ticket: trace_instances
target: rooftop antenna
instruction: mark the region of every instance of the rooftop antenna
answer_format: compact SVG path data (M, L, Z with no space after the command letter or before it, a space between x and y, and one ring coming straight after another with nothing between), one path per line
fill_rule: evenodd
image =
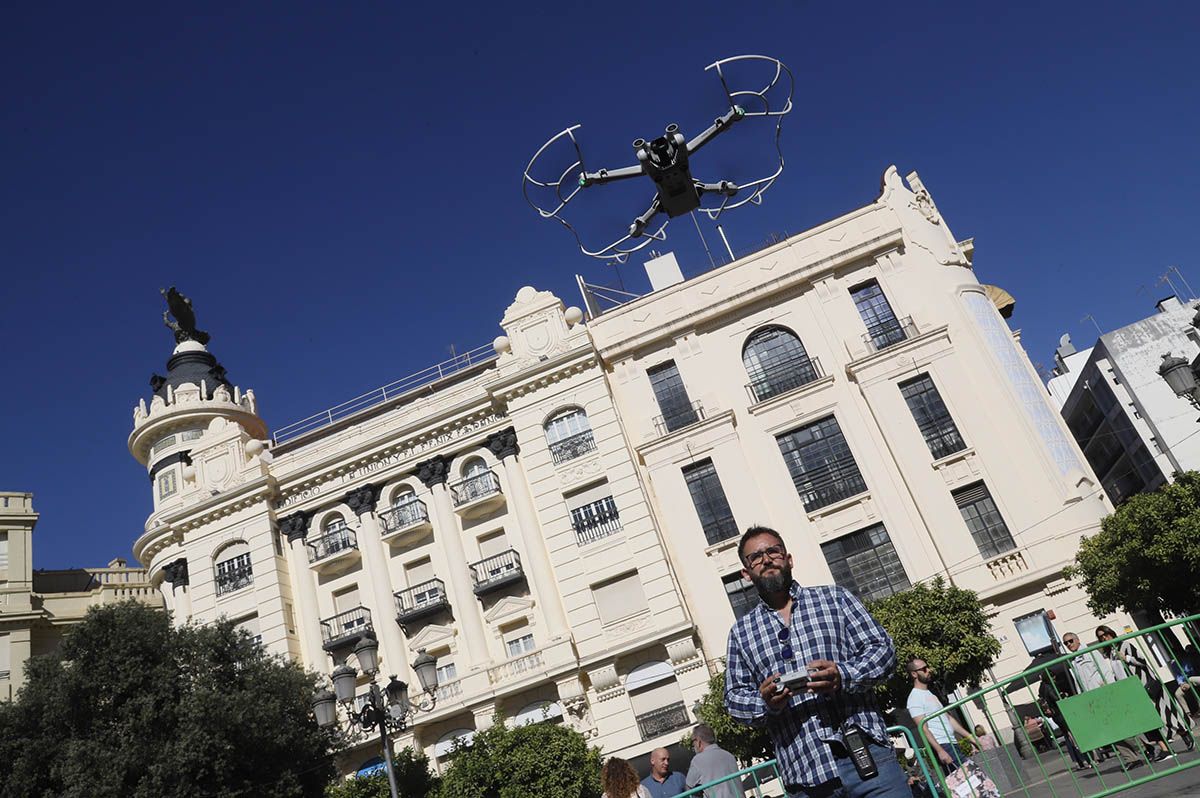
M701 132L689 140L675 123L667 125L663 135L648 141L639 137L632 142L637 163L619 168L588 170L576 134L582 125L571 126L547 140L535 153L525 169L522 182L524 197L543 219L555 219L573 234L583 255L624 263L630 254L656 241L664 241L669 220L698 210L715 222L724 212L751 203L757 205L782 172L784 163L780 142L782 118L791 112L794 80L790 70L776 58L760 55L741 55L719 60L706 67L720 79L729 107ZM734 125L753 119L773 120L777 164L770 174L739 185L725 178L710 183L692 176L691 159L698 151ZM627 230L609 243L598 245L586 243L563 213L582 190L645 176L651 180L656 190L646 210L634 218ZM727 69L733 65L765 68L763 81L747 89L731 88ZM572 161L563 168L551 160L555 151L565 151ZM659 224L658 214L668 217Z
M1179 292L1170 278L1170 269L1160 275L1157 284L1165 283L1170 286L1173 294L1179 297Z
M1080 319L1080 323L1086 321L1090 321L1096 329L1098 336L1104 335L1101 329L1093 315L1089 313Z
M712 268L716 268L715 261L705 239L697 219L696 218L694 211L689 213L695 225L696 229Z
M1168 267L1168 272L1174 272L1178 278L1187 290L1189 299L1195 299L1196 295L1187 282L1177 265Z

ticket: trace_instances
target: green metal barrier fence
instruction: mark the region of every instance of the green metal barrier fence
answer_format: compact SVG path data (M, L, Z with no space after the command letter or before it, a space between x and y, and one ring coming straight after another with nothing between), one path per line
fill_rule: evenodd
M784 795L783 781L775 759L771 759L744 769L725 777L698 786L676 796L673 798L701 798L707 789L733 781L740 784L746 797L767 798ZM910 730L902 726L888 727L889 734L904 736L915 755L917 764L926 784L932 784L931 770L927 764L924 753Z
M1035 798L1100 798L1178 774L1200 765L1200 754L1194 753L1193 723L1200 714L1200 676L1195 652L1199 614L1094 643L1095 630L1080 631L1080 647L977 692L925 717L920 725L921 745L929 762L938 762L929 734L930 725L957 708L984 716L991 740L1003 742L996 748L976 752L971 758L1003 794ZM957 779L951 790L941 767L934 768L941 794L958 798L987 798L990 785ZM1194 648L1186 652L1179 642L1178 632Z

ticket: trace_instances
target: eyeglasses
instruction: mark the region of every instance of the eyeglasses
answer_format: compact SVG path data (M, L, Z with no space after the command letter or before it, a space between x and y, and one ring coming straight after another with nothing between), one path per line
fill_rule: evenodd
M768 555L772 560L782 559L786 554L786 549L781 545L774 545L763 549L748 553L745 557L746 564L750 567L757 567Z
M910 672L915 673L928 672L930 668L926 665L919 668L915 668Z
M779 631L778 640L781 644L781 657L786 661L793 660L795 656L794 652L789 642L790 632L790 628L784 627Z
M1071 638L1069 639L1064 639L1064 644L1068 646L1078 645L1080 641L1076 638Z

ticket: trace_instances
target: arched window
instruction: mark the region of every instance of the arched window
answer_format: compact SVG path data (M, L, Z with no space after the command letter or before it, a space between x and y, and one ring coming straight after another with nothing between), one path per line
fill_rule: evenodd
M580 407L564 409L551 417L545 424L545 434L555 465L581 456L596 449L596 442L586 412Z
M768 326L755 331L748 339L743 349L743 363L750 380L749 389L755 401L762 401L813 381L820 376L819 363L810 359L800 339L788 329L778 326Z
M242 540L223 547L214 558L216 593L219 596L244 588L252 584L253 579L249 545Z
M473 457L466 462L462 469L462 475L465 480L487 472L488 468L486 463L481 457Z
M312 547L316 545L315 555L317 560L348 548L357 548L356 536L340 513L332 513L322 521L322 533L316 541L311 541L306 543L310 548L310 552L314 551Z
M424 502L417 498L415 491L406 485L397 489L392 495L390 509L381 516L385 531L392 531L428 521L428 514Z

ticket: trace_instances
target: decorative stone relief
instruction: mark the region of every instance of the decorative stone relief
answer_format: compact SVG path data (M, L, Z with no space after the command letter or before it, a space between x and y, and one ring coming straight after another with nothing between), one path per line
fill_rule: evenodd
M520 451L515 428L509 427L487 435L485 445L492 454L499 460L503 460L508 457L518 455Z
M306 512L297 512L290 515L280 518L278 522L280 533L284 535L290 544L298 540L304 540L308 531L311 518Z
M164 580L172 585L172 588L185 587L189 585L188 563L186 558L179 558L163 566Z
M353 513L358 516L375 511L382 486L368 483L346 493L344 501Z
M560 467L559 477L561 484L565 487L581 482L595 476L602 471L602 463L597 451L579 463L571 462L565 467Z
M701 666L703 663L693 637L689 636L666 644L668 656L677 674L681 674Z
M454 628L447 625L429 624L417 635L409 639L409 649L415 653L422 649L428 649L448 645L455 638L456 632Z
M648 611L643 613L604 627L605 636L610 640L617 641L631 636L649 627L651 623L651 616Z
M484 618L489 624L505 622L519 617L528 614L534 605L534 601L529 598L514 596L505 596L486 612Z
M1059 578L1051 581L1046 584L1043 591L1046 596L1051 597L1058 595L1065 592L1070 589L1071 584L1068 580Z
M449 476L450 470L450 460L441 454L416 464L416 476L428 489L436 484L445 484Z
M999 581L1009 576L1029 570L1023 551L1016 551L1002 555L987 562L986 565L994 580Z
M621 695L624 691L624 687L618 676L615 663L610 663L587 672L593 687L596 691L598 700L605 701Z

